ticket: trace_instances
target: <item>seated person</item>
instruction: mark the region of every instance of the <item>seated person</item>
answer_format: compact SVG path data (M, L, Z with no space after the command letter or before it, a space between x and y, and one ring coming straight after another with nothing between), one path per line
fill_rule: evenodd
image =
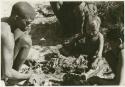
M111 50L106 53L105 56L106 59L109 64L109 65L111 68L113 72L114 74L115 72L115 78L113 79L109 79L111 80L104 79L97 77L92 77L89 79L88 80L89 82L93 84L104 85L116 85L123 84L121 85L125 84L123 81L124 81L123 79L125 78L123 73L124 67L124 55L123 46L123 42L122 37L124 36L120 36L124 34L121 34L120 29L113 29L109 31L107 35L108 40L109 38L110 47L111 45Z
M5 81L7 81L7 79L23 80L28 79L31 77L31 74L23 74L18 72L18 71L21 66L25 61L29 52L31 45L32 47L32 43L31 36L30 37L29 32L31 28L29 26L32 21L33 20L35 16L35 12L31 5L29 3L25 2L17 2L17 3L13 5L12 10L10 17L1 19L1 67L1 79Z
M85 53L89 55L91 57L95 56L98 57L102 57L102 53L103 49L104 41L103 35L99 32L101 21L99 17L98 16L94 16L91 18L92 19L88 21L86 26L85 35L83 38L84 43L85 45L84 44L85 49L83 49Z
M91 63L93 68L94 67L96 66L96 62L93 64L92 64L95 60L95 58L102 58L102 53L104 44L104 40L103 36L99 31L100 26L101 22L100 18L97 16L93 16L90 21L87 22L86 31L84 34L86 34L80 39L79 39L77 43L78 43L76 47L77 51L81 51L80 53L88 55L89 61L88 60L88 64L91 68Z
M71 41L68 42L64 44L64 47L67 49L65 50L70 49L70 53L71 53L77 57L81 54L83 54L88 55L89 61L88 65L90 65L91 67L92 61L93 63L95 59L92 57L101 58L102 56L103 47L104 43L104 39L103 36L99 31L100 26L101 22L100 18L97 16L92 16L91 20L89 20L87 24L86 31L84 34L85 35L80 34L74 35L76 36L72 39L71 37ZM94 68L96 65L96 61L95 64L92 65Z

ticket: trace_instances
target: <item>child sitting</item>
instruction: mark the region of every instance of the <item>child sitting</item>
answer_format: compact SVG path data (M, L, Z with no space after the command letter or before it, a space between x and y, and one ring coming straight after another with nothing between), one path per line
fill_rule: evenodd
M101 22L100 18L97 16L89 16L92 17L87 19L89 19L86 25L86 31L83 36L83 34L79 34L75 36L73 40L72 40L68 43L68 47L66 47L66 44L65 47L66 48L71 49L70 50L70 54L71 53L75 56L77 57L81 54L88 55L89 61L88 65L90 65L90 67L92 63L95 59L92 57L101 58L102 56L103 47L104 43L104 39L103 36L99 31L100 26ZM94 67L96 66L96 61L92 66ZM65 53L67 50L68 49L66 49Z
M99 31L100 26L101 22L100 18L97 16L95 16L91 18L92 19L87 22L87 23L85 35L84 40L85 38L85 45L86 49L85 50L88 55L92 57L94 56L98 57L102 57L103 46L104 44L104 40L103 36Z
M96 59L93 58L100 58L102 57L102 53L104 44L104 40L103 36L99 31L100 26L101 22L100 18L97 16L93 16L90 18L89 19L87 23L85 32L83 37L76 42L77 44L76 49L80 51L81 51L82 54L84 54L88 55L89 61L88 65L92 66L91 65L91 63L93 67L95 67L97 62L93 62L95 63L92 62Z

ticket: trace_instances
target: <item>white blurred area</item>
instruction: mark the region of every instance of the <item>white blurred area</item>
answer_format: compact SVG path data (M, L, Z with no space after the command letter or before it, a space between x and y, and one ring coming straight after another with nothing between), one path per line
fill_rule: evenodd
M21 1L25 1L29 3L34 7L36 3L37 4L48 4L48 1L50 0L0 0L1 4L0 2L1 6L0 12L2 12L0 14L1 18L4 17L9 17L11 12L12 6L17 2Z

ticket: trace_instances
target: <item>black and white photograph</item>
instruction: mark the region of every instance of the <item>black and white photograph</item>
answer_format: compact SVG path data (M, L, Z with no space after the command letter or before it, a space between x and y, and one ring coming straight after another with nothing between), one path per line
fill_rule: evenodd
M1 22L0 32L1 36L0 44L1 46L1 50L0 54L1 58L0 65L1 65L0 87L11 86L125 86L125 69L124 46L124 1L107 1L109 0L101 1L90 0L72 1L67 1L59 0L55 1L43 0L1 0L0 4L1 4L0 12Z

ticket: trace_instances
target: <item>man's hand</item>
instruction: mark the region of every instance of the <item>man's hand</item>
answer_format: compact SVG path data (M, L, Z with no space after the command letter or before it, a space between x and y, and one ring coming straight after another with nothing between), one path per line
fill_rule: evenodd
M45 82L45 75L43 73L42 75L32 74L28 82L29 82L30 85L39 86L45 84L42 82Z
M30 85L38 86L37 80L37 76L34 74L32 74L30 78L31 79L29 79L27 84Z

